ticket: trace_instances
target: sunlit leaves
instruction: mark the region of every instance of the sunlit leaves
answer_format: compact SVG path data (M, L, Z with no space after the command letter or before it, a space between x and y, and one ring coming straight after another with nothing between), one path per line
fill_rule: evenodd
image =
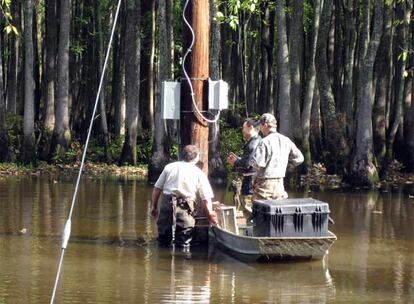
M5 24L4 31L8 34L13 33L16 35L18 35L18 31L16 27L11 24L12 16L10 12L10 10L11 0L1 0L0 5L1 13L3 16L5 20L6 26Z
M216 1L219 8L224 10L224 12L218 11L215 17L217 21L223 23L227 23L235 31L239 25L239 14L243 12L254 14L259 13L259 0L230 0L228 1Z
M398 60L401 60L402 62L406 62L409 56L409 50L402 50L402 51L398 56ZM405 79L406 78L409 76L409 72L406 70L405 70L403 75Z
M398 59L398 60L402 60L403 62L407 62L406 61L408 57L408 50L403 50L402 53L399 54Z
M9 34L12 32L16 35L18 35L18 31L16 27L11 24L10 24L4 27L6 28L4 29L8 35Z

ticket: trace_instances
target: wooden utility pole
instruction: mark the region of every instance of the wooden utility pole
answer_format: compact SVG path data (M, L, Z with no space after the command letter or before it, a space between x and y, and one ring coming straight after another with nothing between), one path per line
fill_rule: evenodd
M186 59L185 67L190 78L194 91L195 102L199 110L205 115L208 108L208 98L207 91L209 72L209 33L210 29L209 6L209 0L191 0L186 10L186 18L193 29L195 37L194 45L191 52ZM187 80L183 78L181 82L181 103L180 128L181 148L189 144L196 145L200 150L200 159L203 164L203 170L207 175L208 171L208 146L209 124L198 114L194 108L189 85ZM191 42L191 32L184 22L184 53Z

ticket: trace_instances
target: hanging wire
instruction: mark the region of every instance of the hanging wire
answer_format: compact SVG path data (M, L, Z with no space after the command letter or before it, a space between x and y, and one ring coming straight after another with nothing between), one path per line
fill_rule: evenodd
M61 247L61 254L60 258L57 272L54 285L53 291L50 303L54 303L54 300L60 275L61 269L63 263L65 250L67 246L70 237L71 227L71 219L75 204L80 180L82 173L85 161L88 146L91 133L99 99L100 93L102 89L105 72L107 65L109 57L114 34L119 13L120 10L121 0L119 0L116 11L112 29L111 34L103 67L97 94L93 110L91 117L86 141L83 153L80 167L72 200L70 211L64 228Z
M191 33L191 37L192 37L191 43L183 57L183 64L182 62L183 70L184 74L189 85L191 93L190 93L192 100L194 108L199 116L204 120L210 123L216 123L218 120L220 116L220 111L218 111L218 113L215 117L214 119L209 119L204 116L198 108L196 104L195 97L195 95L192 83L190 78L186 70L185 65L185 64L187 57L192 50L195 40L195 34L192 27L191 26L185 16L185 14L189 1L190 0L186 0L183 11L182 15L185 23L189 29Z

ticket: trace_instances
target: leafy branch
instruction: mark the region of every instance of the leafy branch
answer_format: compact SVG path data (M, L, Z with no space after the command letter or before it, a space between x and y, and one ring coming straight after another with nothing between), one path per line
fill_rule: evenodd
M1 0L0 5L0 10L4 19L6 24L4 28L4 31L8 34L10 34L12 31L15 35L19 35L17 28L11 23L12 19L12 16L10 10L11 0Z

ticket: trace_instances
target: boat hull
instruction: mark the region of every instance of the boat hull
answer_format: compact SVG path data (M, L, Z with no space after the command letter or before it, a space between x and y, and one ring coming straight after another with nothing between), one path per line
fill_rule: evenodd
M251 260L274 260L297 259L321 259L327 254L329 249L337 238L333 233L329 231L329 235L324 237L255 237L238 235L228 231L224 230L217 226L212 226L210 234L215 242L222 248L240 258Z

